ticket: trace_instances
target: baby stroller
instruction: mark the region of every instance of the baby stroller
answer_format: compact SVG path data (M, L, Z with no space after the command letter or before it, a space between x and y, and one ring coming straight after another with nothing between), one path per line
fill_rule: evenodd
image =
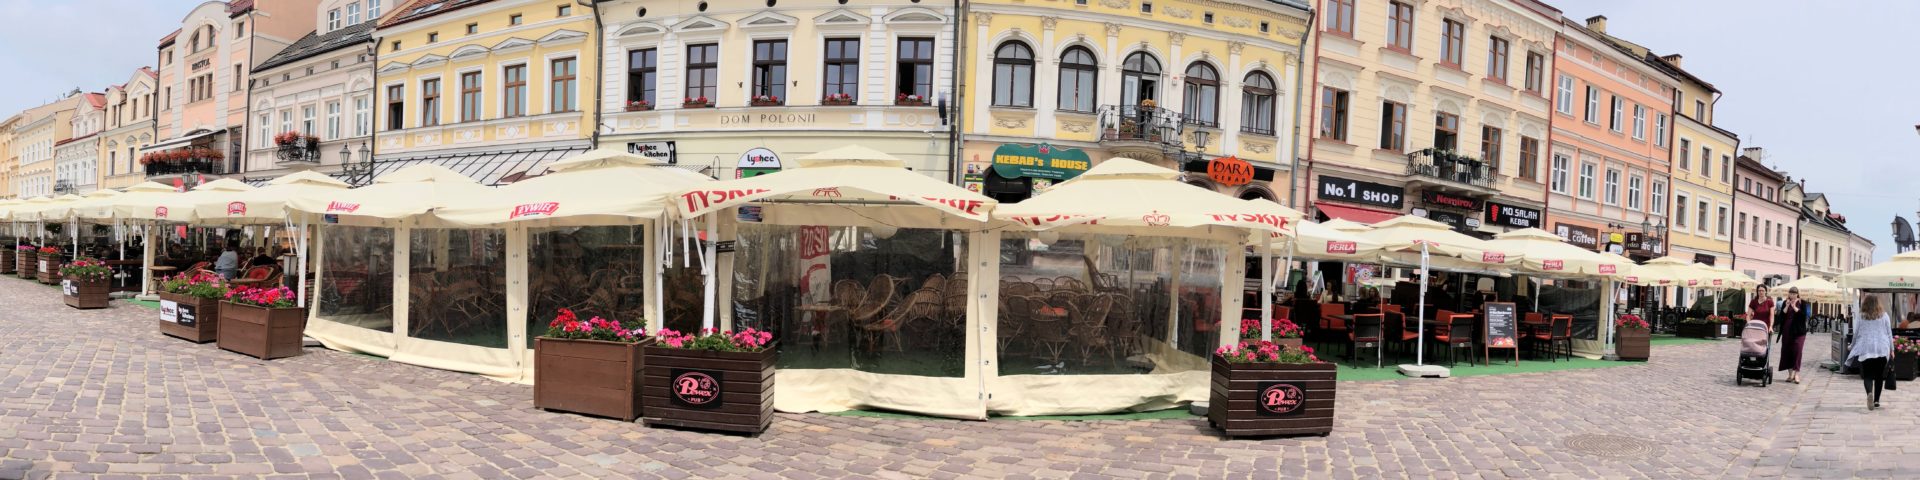
M1743 330L1741 337L1741 348L1739 361L1736 371L1736 385L1744 385L1743 381L1751 379L1760 382L1762 387L1770 385L1774 372L1768 365L1771 348L1769 327L1763 320L1749 320Z

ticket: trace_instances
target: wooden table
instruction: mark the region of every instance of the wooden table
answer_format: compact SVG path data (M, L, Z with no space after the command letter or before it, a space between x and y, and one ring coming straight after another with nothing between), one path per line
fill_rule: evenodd
M156 292L161 290L161 284L169 273L176 271L176 267L161 265L156 265L149 268L152 273L152 279L153 283L149 288Z

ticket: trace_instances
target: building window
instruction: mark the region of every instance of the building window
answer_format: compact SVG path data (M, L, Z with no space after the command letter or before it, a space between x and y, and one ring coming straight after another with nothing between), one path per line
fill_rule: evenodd
M752 94L756 97L767 97L775 103L783 103L786 96L787 72L787 50L788 44L786 40L759 40L754 42L754 49Z
M1556 110L1561 113L1569 115L1573 114L1574 79L1566 75L1562 75L1558 77L1558 82L1556 102Z
M1690 170L1691 143L1689 139L1679 139L1678 150L1680 154L1678 161L1678 168L1682 170Z
M1412 49L1413 34L1415 30L1414 25L1414 9L1410 4L1399 1L1390 2L1387 29L1388 48L1398 50L1404 53L1410 53Z
M338 30L341 26L341 11L338 9L332 9L327 12L327 32Z
M658 78L657 49L651 49L634 50L629 52L629 65L627 79L627 102L644 102L650 106L657 104L657 84ZM514 68L522 67L509 67L509 72ZM508 78L510 85L512 75ZM524 77L521 84L524 85Z
M900 38L898 42L896 57L896 96L916 96L926 103L931 96L933 82L934 52L934 40L930 38Z
M1642 205L1641 195L1643 191L1643 177L1637 174L1629 176L1627 192L1626 206L1629 210L1633 210L1637 211L1641 209Z
M1444 112L1436 112L1433 148L1444 150L1458 150L1459 116Z
M1059 74L1060 78L1058 108L1065 111L1092 112L1097 98L1097 75L1098 65L1093 54L1084 47L1075 46L1068 49L1062 57Z
M400 85L388 86L387 92L388 104L387 108L388 130L404 130L404 87Z
M1567 194L1569 181L1570 158L1563 155L1556 154L1552 156L1552 163L1550 167L1550 188L1554 193Z
M401 50L402 46L402 42L397 40L390 43L390 52L397 52Z
M711 102L717 97L717 67L718 57L717 44L699 44L688 46L686 74L684 81L686 85L685 99L691 101L705 100Z
M1441 43L1441 64L1458 69L1462 66L1462 57L1464 45L1465 24L1454 20L1448 19L1443 21L1443 27Z
M325 138L328 140L336 140L341 138L341 106L339 102L335 101L326 103L326 133Z
M314 135L317 133L316 122L316 107L311 105L302 107L302 123L301 132L308 135Z
M1265 73L1254 72L1247 75L1243 83L1243 91L1241 128L1243 132L1265 135L1273 135L1275 127L1276 94L1277 90L1273 79Z
M280 115L280 132L292 132L296 130L293 123L293 112L289 109L284 109L279 111Z
M1345 142L1347 138L1348 113L1350 95L1348 91L1323 86L1323 93L1321 102L1319 137Z
M1001 44L995 51L993 62L994 75L993 94L993 106L1012 107L1032 107L1033 73L1034 61L1031 49L1023 42L1011 41Z
M1622 132L1625 125L1624 117L1625 107L1625 102L1616 95L1610 97L1611 105L1611 114L1609 120L1609 126L1612 131L1616 133Z
M371 102L369 98L364 96L354 98L354 131L356 136L365 136L370 135L373 127L372 119Z
M1406 105L1390 101L1383 102L1380 148L1397 152L1405 152L1406 126L1408 109Z
M1582 162L1579 174L1578 196L1590 200L1595 198L1594 194L1595 186L1596 168L1595 164Z
M1765 220L1763 225L1759 218L1756 216L1755 226L1758 230L1753 237L1754 240L1758 240L1767 245L1776 245L1774 238L1777 227L1769 220Z
M1701 172L1709 179L1711 179L1713 175L1713 168L1712 166L1713 152L1710 147L1703 145L1702 148L1702 157L1700 161L1701 167Z
M1729 207L1724 204L1718 207L1718 212L1717 235L1723 237L1728 236L1729 232Z
M1658 180L1652 181L1649 199L1650 203L1650 213L1657 215L1666 213L1666 184Z
M1748 239L1747 213L1740 213L1738 216L1738 222L1736 226L1736 233L1740 239L1744 240Z
M1688 197L1685 195L1676 195L1674 226L1678 228L1684 229L1688 227L1689 218L1687 210L1689 206Z
M1520 139L1519 177L1531 181L1539 181L1537 174L1537 166L1539 155L1539 140L1522 135Z
M1706 102L1703 100L1696 99L1695 105L1696 107L1696 113L1695 118L1703 123L1707 122L1706 115L1705 116Z
M509 17L509 25L514 26L523 25L523 18L524 18L522 14L514 14Z
M263 113L258 116L257 122L258 128L258 135L255 144L256 148L266 148L272 145L273 132L271 130L271 117L268 113Z
M857 101L860 72L859 45L859 38L831 38L825 40L825 51L824 95L843 95L851 101Z
M571 4L562 4L557 7L556 18L562 18L567 17L571 15Z
M1733 162L1732 159L1729 155L1721 155L1721 179L1723 183L1730 183L1730 177L1731 173L1730 168Z
M1585 89L1586 109L1584 115L1585 121L1588 123L1598 125L1599 121L1600 107L1600 100L1599 89L1589 84Z
M460 81L461 94L460 103L460 121L467 122L480 120L483 115L483 101L481 72L475 71L460 74Z
M1157 100L1158 81L1161 73L1161 67L1156 58L1143 51L1129 54L1122 63L1122 104L1123 110L1131 111L1144 100Z
M1545 64L1544 63L1544 56L1538 53L1529 51L1526 57L1526 70L1524 84L1526 91L1537 94L1543 94L1543 84Z
M570 112L575 111L575 98L578 92L577 87L577 60L572 57L551 60L549 93L550 97L549 112Z
M1608 168L1605 174L1604 181L1604 202L1608 205L1620 205L1619 193L1621 177L1621 173L1619 169Z
M477 23L470 23L466 25L465 31L467 35L473 35L479 33Z
M1185 83L1183 103L1183 113L1187 123L1210 127L1218 125L1219 78L1216 70L1208 64L1197 62L1190 65L1185 74Z
M1665 146L1667 135L1667 115L1663 113L1655 113L1654 140L1655 146Z
M1636 140L1645 140L1645 121L1645 107L1641 105L1636 104L1633 108L1632 138Z
M382 0L369 0L368 17L371 20L376 20L381 16L382 6Z
M1509 41L1496 36L1489 39L1488 66L1487 74L1489 78L1502 83L1507 83L1507 76L1509 53Z
M422 82L422 104L420 125L424 127L436 126L440 124L439 112L440 79L429 79Z
M1503 131L1499 128L1483 125L1481 151L1482 159L1489 167L1489 171L1496 175L1500 170L1502 159Z
M430 44L437 43L439 39L439 34L436 32L430 32L427 37L426 43Z
M526 93L527 76L525 65L511 65L503 68L503 94L502 117L511 118L525 115L527 98Z
M1703 199L1698 202L1698 222L1695 224L1701 234L1707 234L1710 227L1710 220L1709 203Z
M1325 7L1326 24L1328 32L1345 36L1351 38L1354 33L1354 0L1327 0Z
M359 3L355 2L356 3L351 3L346 6L346 25L356 25L361 23L361 8Z

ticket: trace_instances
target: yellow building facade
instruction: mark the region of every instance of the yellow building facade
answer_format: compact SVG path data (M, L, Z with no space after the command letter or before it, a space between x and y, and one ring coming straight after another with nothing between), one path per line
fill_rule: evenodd
M98 175L100 188L119 189L137 184L145 180L145 174L138 161L139 151L154 143L157 72L142 66L124 83L110 87L106 92L106 130L101 133Z
M14 149L15 129L22 122L23 114L15 114L0 121L0 199L18 198L16 181L15 177L19 166L18 154Z
M414 164L431 163L451 167L484 184L497 184L588 146L595 122L594 86L598 84L599 47L592 39L596 30L592 10L571 0L499 0L478 2L414 1L401 6L374 29L377 38L375 176Z
M1041 2L989 0L970 3L961 27L965 32L962 108L965 139L961 154L963 184L1004 201L1017 201L1109 158L1127 157L1186 172L1187 182L1238 197L1287 201L1283 186L1294 151L1295 90L1301 72L1300 49L1308 27L1307 4L1290 2L1138 1ZM1207 165L1219 157L1234 157L1254 167L1254 179L1210 176Z

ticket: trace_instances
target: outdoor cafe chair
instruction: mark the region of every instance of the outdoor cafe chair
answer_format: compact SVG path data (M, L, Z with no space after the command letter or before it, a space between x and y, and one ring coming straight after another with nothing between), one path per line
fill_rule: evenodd
M1348 350L1347 357L1357 359L1356 351L1360 348L1372 348L1376 354L1376 368L1381 366L1384 314L1375 314L1360 314L1354 316L1354 321L1348 333Z
M1448 347L1448 360L1450 364L1455 363L1455 351L1463 347L1468 349L1469 364L1473 364L1471 349L1476 341L1475 332L1477 322L1474 316L1470 314L1459 314L1443 311L1442 321L1444 321L1445 329L1436 329L1432 338L1436 342Z
M1562 314L1551 315L1552 329L1550 340L1552 345L1561 345L1566 356L1570 361L1572 358L1572 348L1571 325L1573 321L1572 315Z
M1036 351L1036 354L1045 355L1051 365L1060 364L1060 359L1068 344L1073 341L1069 333L1070 325L1070 315L1048 314L1039 312L1037 308L1031 322L1032 340L1044 351Z
M1080 339L1081 359L1083 364L1091 363L1093 350L1104 350L1111 364L1113 357L1113 342L1108 332L1107 317L1111 310L1114 301L1111 297L1101 296L1087 300L1087 304L1072 315L1073 323L1069 330L1071 336Z

